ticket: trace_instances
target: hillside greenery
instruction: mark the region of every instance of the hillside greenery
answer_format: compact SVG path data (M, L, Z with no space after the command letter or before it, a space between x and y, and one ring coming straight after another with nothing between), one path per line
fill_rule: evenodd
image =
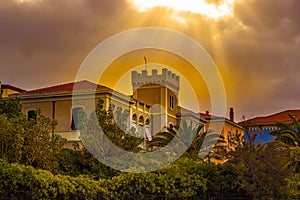
M66 140L57 135L50 134L57 123L53 120L43 116L41 111L36 111L36 119L29 120L21 111L22 107L18 99L0 99L0 198L16 199L14 191L27 191L30 199L96 199L97 193L101 193L103 199L123 199L131 195L140 195L141 199L147 199L147 195L163 195L169 197L191 197L195 196L206 199L213 197L246 197L252 199L295 199L300 198L300 182L299 167L300 157L298 121L293 118L294 124L290 125L280 124L282 129L273 133L277 137L274 141L264 144L254 144L253 139L238 146L234 152L228 152L226 164L218 165L208 163L194 155L200 144L194 142L190 150L175 162L155 172L141 173L128 173L117 171L97 161L85 148L80 148L75 142L73 150L63 148ZM92 116L81 115L85 118L81 127L88 132L94 131L92 126L95 121L103 123L109 139L121 148L134 152L140 151L140 138L136 139L116 126L112 116L113 112L124 113L118 116L126 116L126 112L119 109L115 110L111 109L107 111L99 107Z

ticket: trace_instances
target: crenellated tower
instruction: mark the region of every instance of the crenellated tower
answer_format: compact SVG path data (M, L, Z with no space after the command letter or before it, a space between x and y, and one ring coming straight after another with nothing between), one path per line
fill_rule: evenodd
M157 73L159 72L155 69L152 70L152 74L148 74L148 70L144 70L140 73L136 71L132 71L132 78L133 98L143 102L151 106L152 124L152 133L159 131L163 127L177 124L176 115L178 111L178 99L180 80L179 76L174 73L163 67L161 75Z
M166 87L170 89L177 95L178 95L179 89L179 82L180 84L179 76L174 73L173 73L166 68L163 68L161 74L158 74L158 71L155 69L152 70L152 74L148 76L148 71L146 70L142 70L142 73L138 73L137 71L132 71L132 83L133 91L134 91L142 86L144 86L148 84L157 84Z

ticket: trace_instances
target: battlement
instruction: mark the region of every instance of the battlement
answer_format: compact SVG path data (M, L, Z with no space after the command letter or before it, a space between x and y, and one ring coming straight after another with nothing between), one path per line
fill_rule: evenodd
M161 74L158 74L158 71L155 69L152 70L152 74L150 75L148 75L148 71L146 70L142 70L141 74L136 71L132 71L131 76L132 74L132 84L133 90L135 90L144 85L149 84L156 84L168 87L170 89L177 94L179 91L179 86L180 80L179 76L174 73L173 73L166 68L163 68Z

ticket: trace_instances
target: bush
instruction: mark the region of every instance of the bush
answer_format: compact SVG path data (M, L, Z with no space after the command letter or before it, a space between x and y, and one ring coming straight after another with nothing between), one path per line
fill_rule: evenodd
M0 189L2 195L9 198L13 198L13 194L11 194L11 191L28 191L30 199L95 199L99 191L103 194L107 194L106 188L104 187L105 183L103 180L96 181L86 177L81 176L77 177L73 177L61 175L54 175L50 172L45 170L37 170L30 166L26 166L18 164L10 164L0 159Z
M9 191L28 191L29 199L95 199L99 191L105 199L122 199L127 195L132 195L137 194L142 196L147 194L164 195L171 197L205 196L207 190L206 185L207 179L202 176L202 171L196 172L197 169L192 166L192 161L186 160L175 163L157 172L137 174L129 173L121 173L111 179L101 179L97 181L85 176L72 177L67 175L55 175L48 171L18 164L10 164L3 160L0 160L0 189L2 195L11 198L14 196Z

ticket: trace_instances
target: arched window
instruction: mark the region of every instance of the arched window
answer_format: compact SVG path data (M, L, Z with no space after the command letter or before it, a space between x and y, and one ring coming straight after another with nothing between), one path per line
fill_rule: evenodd
M139 118L139 123L140 125L144 125L144 117L141 115Z
M137 121L137 115L135 114L133 114L132 119L132 121L136 123Z
M174 127L173 123L169 123L170 128L173 129Z
M147 118L145 122L145 125L149 125L150 124L150 120Z

